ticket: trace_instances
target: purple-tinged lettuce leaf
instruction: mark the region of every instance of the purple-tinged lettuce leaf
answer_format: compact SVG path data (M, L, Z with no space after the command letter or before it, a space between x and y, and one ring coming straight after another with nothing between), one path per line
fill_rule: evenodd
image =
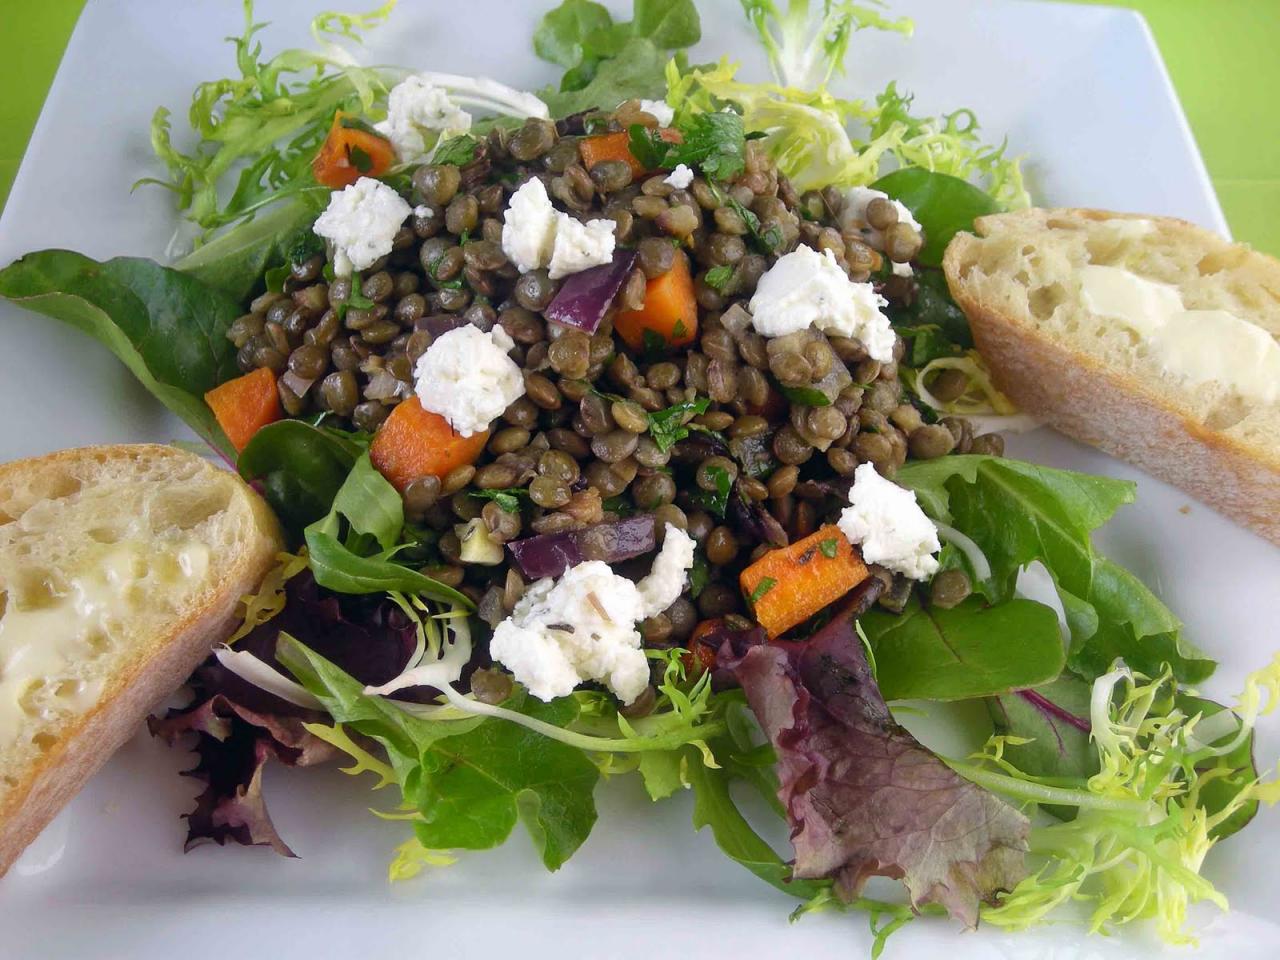
M150 717L148 723L151 733L173 744L182 734L197 734L197 765L183 773L206 784L192 812L184 815L188 822L188 836L184 847L187 851L211 841L223 846L228 840L245 845L267 845L283 856L296 856L278 833L267 810L261 789L263 766L272 759L290 766L309 766L327 761L337 754L334 748L306 731L302 717L258 713L217 694L186 711L173 711L165 718Z
M998 891L1011 889L1024 877L1029 823L1021 813L953 772L895 722L877 688L851 613L845 610L808 641L751 646L737 655L729 644L721 652L725 665L742 685L752 709L778 754L779 797L785 807L795 850L794 876L804 879L832 878L841 897L855 899L869 877L879 875L903 879L915 908L936 902L968 927L976 926L981 903L993 901Z
M303 722L328 720L323 713L298 707L240 678L211 657L197 669L190 682L195 695L190 706L148 720L152 734L174 743L187 733L196 733L197 765L186 773L206 784L188 818L187 849L208 841L268 845L285 856L293 855L272 824L261 789L262 768L270 759L292 766L306 766L326 761L337 754L333 748L304 731ZM276 669L281 667L275 656L278 634L283 631L299 638L364 684L382 684L401 674L417 643L414 625L394 603L384 597L338 596L319 588L308 571L291 578L285 586L287 601L281 613L237 642L234 649L249 652ZM433 694L422 687L397 691L397 699L424 700Z

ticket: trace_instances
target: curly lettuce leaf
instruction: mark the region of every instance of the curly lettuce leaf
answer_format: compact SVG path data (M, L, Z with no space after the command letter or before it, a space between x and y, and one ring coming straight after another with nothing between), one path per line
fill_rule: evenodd
M1207 677L1216 665L1184 638L1177 618L1139 579L1095 551L1090 535L1135 495L1133 483L994 457L958 455L907 464L896 474L896 482L912 490L929 517L956 528L975 542L991 566L991 578L977 588L995 603L1012 599L1018 572L1034 561L1041 560L1054 580L1072 635L1067 667L1090 680L1105 672L1117 658L1153 676L1168 662L1178 678L1195 682Z
M152 148L169 170L168 180L139 180L172 189L188 218L207 232L242 219L285 198L329 193L315 182L309 167L326 135L335 111L368 112L387 90L389 79L384 69L361 67L338 40L360 42L361 34L385 20L397 2L392 0L365 14L320 13L310 26L319 50L287 49L266 60L256 36L267 24L255 22L253 0L244 0L244 27L241 35L233 39L239 76L203 82L194 91L187 117L195 144L186 150L174 143L170 111L162 106L155 111L151 127ZM230 175L235 183L228 195L222 183Z
M234 454L202 394L238 374L235 346L226 338L230 325L241 312L238 303L194 277L141 258L116 258L103 263L67 250L47 250L28 254L0 271L0 296L28 310L61 320L97 339L119 358L150 393L229 459Z
M806 642L753 645L739 656L722 648L722 663L741 684L756 717L778 754L779 798L791 828L795 852L794 875L802 879L831 878L840 897L855 899L870 876L901 877L916 908L936 902L967 926L976 926L980 905L1021 881L1029 823L1015 809L954 773L894 721L877 687L848 609Z
M1043 858L1043 864L982 914L986 922L1015 930L1039 924L1064 902L1083 902L1091 908L1089 930L1102 933L1136 920L1152 919L1161 938L1172 944L1195 944L1195 938L1186 930L1187 906L1202 899L1226 910L1227 900L1199 870L1224 827L1236 824L1252 804L1280 802L1280 782L1259 780L1241 749L1250 740L1258 719L1274 710L1280 698L1280 655L1267 666L1249 676L1233 710L1206 710L1193 701L1178 701L1176 684L1167 670L1152 678L1121 666L1094 681L1090 701L1090 726L1099 770L1088 778L1064 785L1064 778L1034 776L1009 761L1005 737L993 738L976 763L952 764L962 774L1013 799L1076 808L1073 820L1036 827L1031 834L1032 851ZM1209 793L1222 783L1231 789Z

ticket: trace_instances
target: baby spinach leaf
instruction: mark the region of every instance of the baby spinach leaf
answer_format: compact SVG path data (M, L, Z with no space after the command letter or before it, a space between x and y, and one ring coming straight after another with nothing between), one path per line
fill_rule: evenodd
M353 531L373 537L384 550L389 550L399 542L404 523L403 499L393 486L374 468L367 452L359 457L334 498L332 511L345 517Z
M1099 766L1098 756L1089 739L1091 684L1069 675L1063 676L1032 691L1020 691L993 697L987 701L996 733L1031 741L1023 744L1008 743L1004 749L1004 757L1020 770L1035 776L1068 778L1084 780L1096 773ZM1048 807L1049 812L1065 819L1075 816L1074 808Z
M0 272L0 295L31 311L64 321L99 340L114 353L155 397L225 455L233 453L202 394L238 374L234 348L226 332L241 310L235 301L191 276L142 258L118 258L102 263L68 250L47 250L26 255Z
M1065 609L1072 637L1067 666L1089 680L1101 674L1118 658L1145 674L1157 676L1163 663L1171 664L1176 677L1194 683L1210 675L1215 664L1182 637L1179 620L1139 579L1095 552L1090 533L1107 521L1120 506L1134 499L1133 483L996 457L956 455L908 464L899 470L895 482L914 491L923 509L934 519L950 524L974 540L992 566L991 599L1001 601L1011 598L1019 571L1034 560L1042 561L1054 580Z
M951 610L925 606L913 600L899 616L874 608L859 619L874 653L878 682L886 700L921 699L945 701L985 697L1046 683L1060 675L1065 657L1056 614L1051 608L1019 597L990 607L977 597L971 597Z
M925 243L918 256L919 262L929 266L940 266L943 254L952 237L958 232L971 229L976 218L1000 211L1000 206L989 194L960 178L916 167L904 167L890 173L870 185L906 205L924 229Z
M657 46L664 49L681 49L696 44L701 38L700 18L693 0L635 0L633 13L632 30L636 36L646 37Z
M324 520L307 527L305 538L308 548L310 566L318 584L339 593L362 594L394 591L419 594L427 598L458 605L469 610L474 606L465 595L415 570L392 561L385 555L363 557L349 549L331 531L321 528Z
M304 239L318 240L310 229L319 211L313 203L298 199L272 208L218 236L175 263L173 267L242 304L254 293L268 268L302 260L324 247Z
M612 17L606 8L589 0L565 0L560 5L545 14L534 32L533 43L535 53L542 59L566 68L573 68L583 61L587 53L586 40L594 31L606 29L613 25Z
M1251 730L1248 735L1234 750L1209 762L1206 768L1221 771L1220 775L1202 780L1198 804L1211 816L1221 812L1244 789L1258 780L1258 772L1254 755L1255 731ZM1241 830L1251 822L1259 808L1258 799L1251 799L1211 830L1210 835L1219 841ZM1228 708L1216 702L1184 693L1178 693L1175 704L1186 713L1193 716L1199 712L1206 719Z
M537 94L547 105L553 116L561 117L591 109L611 109L623 101L633 98L655 98L665 95L664 69L667 57L654 43L645 38L633 37L625 43L616 56L599 61L590 80L577 89L560 89L545 88Z
M247 481L260 481L264 495L287 529L296 537L301 537L303 528L326 515L362 450L359 442L330 430L314 426L299 420L282 420L264 427L255 434L238 458L237 469Z

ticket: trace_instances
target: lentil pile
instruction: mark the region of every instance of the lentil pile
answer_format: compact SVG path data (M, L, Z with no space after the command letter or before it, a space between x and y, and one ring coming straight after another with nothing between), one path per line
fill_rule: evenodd
M889 270L916 257L923 239L887 200L870 201L862 229L840 231L843 192L830 188L798 195L754 141L747 141L744 172L727 185L696 176L685 190L666 182L665 173L636 176L630 163L609 158L586 168L579 146L584 135L658 124L631 101L613 112L553 122L532 119L513 131L492 130L466 165L424 165L411 172L408 202L418 205L395 237L392 252L360 275L327 281L323 253L293 265L285 291L260 295L230 331L243 371L266 367L277 373L281 404L291 417L326 415L334 425L375 433L397 403L413 395L414 366L436 337L466 322L486 331L500 325L516 344L510 355L523 371L526 392L492 426L485 451L474 464L416 480L403 490L407 518L434 536L433 563L425 572L471 595L491 625L510 613L526 584L514 564L463 564L458 525L478 520L493 542L586 528L636 512L653 513L660 539L666 523L689 532L702 554L686 595L640 627L651 647L685 642L700 620L745 613L737 573L770 547L806 536L837 513L855 467L870 461L887 478L906 461L963 452L1002 454L998 435L974 436L969 423L915 407L898 374L904 343L897 339L890 362L871 359L860 341L809 330L767 340L752 329L747 306L758 280L780 256L802 244L829 253L853 281L872 281L893 310L915 296L915 280ZM635 249L636 263L599 328L592 334L550 323L542 316L561 284L542 269L521 274L502 251L503 214L511 193L530 177L540 177L556 207L579 219L610 218L618 245ZM636 353L612 333L615 313L643 308L647 282L671 270L678 258L688 258L699 309L696 341L685 347ZM654 438L650 415L705 398L706 409L682 413L687 435L669 445ZM953 607L971 591L964 572L947 569L922 588L931 603ZM873 567L886 586L878 603L901 610L914 583ZM948 370L932 387L937 394L964 390L963 374Z

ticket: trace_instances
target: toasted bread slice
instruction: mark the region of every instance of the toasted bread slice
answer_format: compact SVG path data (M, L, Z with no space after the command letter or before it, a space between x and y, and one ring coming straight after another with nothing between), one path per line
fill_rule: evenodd
M1034 209L979 218L974 234L958 234L947 249L944 267L952 295L968 316L978 348L991 369L997 385L1023 409L1065 433L1126 460L1175 486L1280 545L1280 403L1248 394L1220 378L1196 382L1171 374L1132 328L1091 312L1081 291L1080 270L1088 265L1118 267L1141 278L1176 288L1186 310L1228 311L1272 338L1280 338L1280 262L1182 220L1076 209ZM1228 369L1237 361L1218 359Z
M281 548L278 524L268 508L237 476L188 453L162 445L118 445L71 450L0 466L0 874L114 751L136 732L148 711L179 687L216 641L231 631L240 598L255 588Z

